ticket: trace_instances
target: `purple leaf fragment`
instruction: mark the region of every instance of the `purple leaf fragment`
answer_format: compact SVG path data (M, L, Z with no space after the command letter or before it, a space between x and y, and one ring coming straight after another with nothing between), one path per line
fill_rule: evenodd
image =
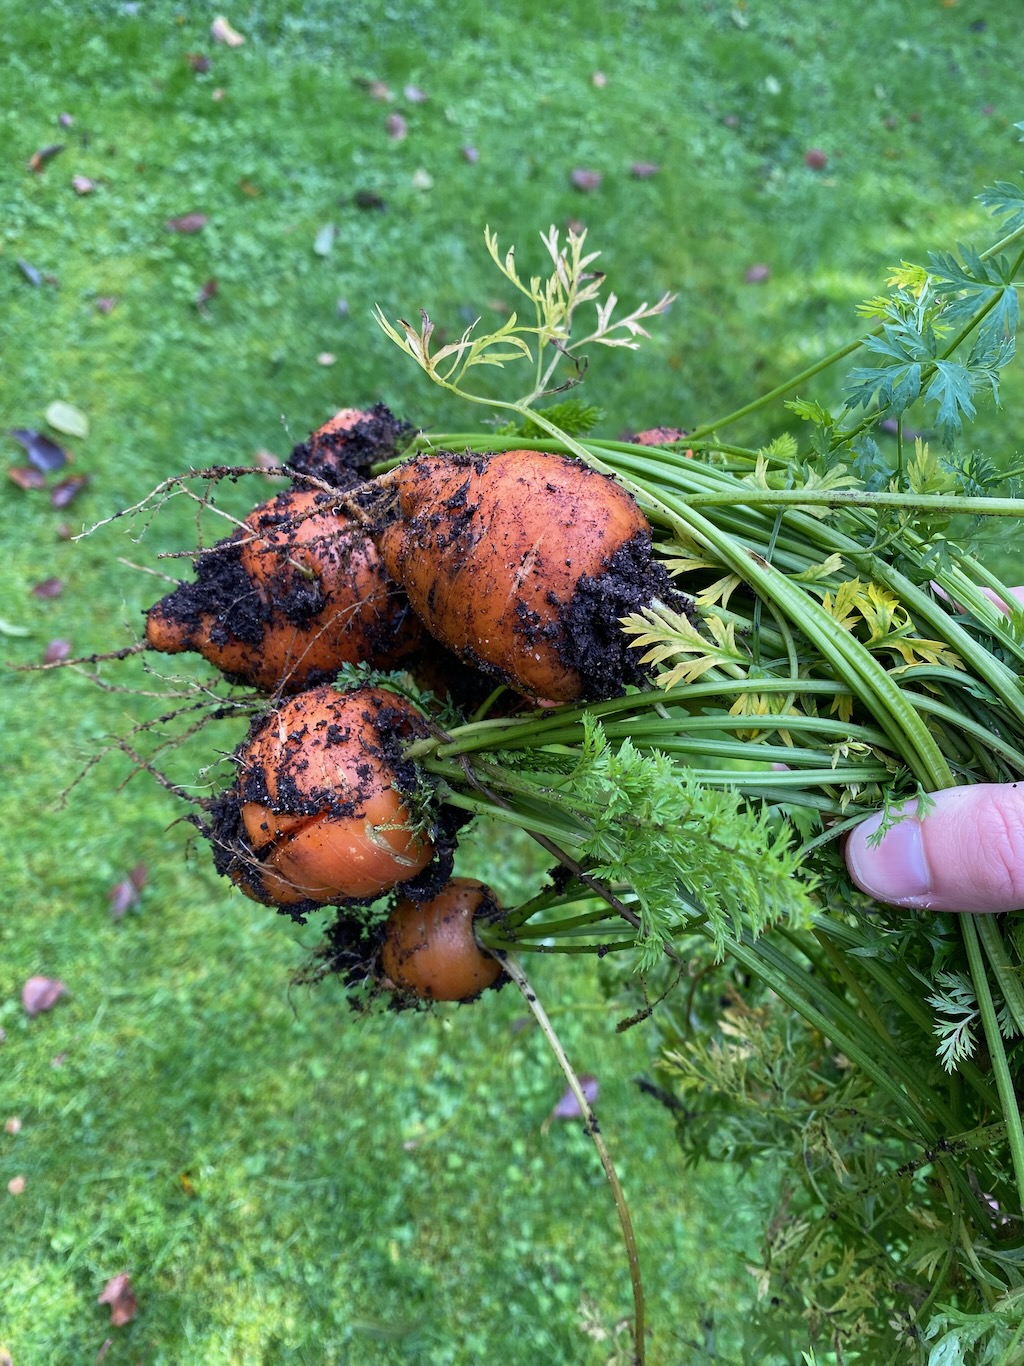
M50 1010L68 991L66 985L58 979L51 979L44 976L32 976L24 983L21 995L23 1008L28 1015L33 1016Z
M572 1120L583 1117L576 1097L571 1089L567 1087L562 1094L552 1111L552 1117L556 1119ZM591 1106L596 1102L599 1092L599 1083L597 1078L588 1074L584 1074L579 1077L581 1089L586 1100Z
M9 429L9 433L25 450L30 463L42 472L47 473L60 469L67 463L68 455L66 451L49 437L34 429L20 429Z

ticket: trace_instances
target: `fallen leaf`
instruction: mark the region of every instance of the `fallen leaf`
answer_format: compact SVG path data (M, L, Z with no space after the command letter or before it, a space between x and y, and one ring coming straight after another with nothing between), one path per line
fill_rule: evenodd
M185 61L191 69L198 74L204 74L210 71L211 66L211 62L208 56L202 53L196 52L190 52L185 55Z
M109 892L112 918L116 920L122 917L126 911L138 903L147 880L147 866L143 863L139 863L132 868L126 878L119 882Z
M89 483L89 476L82 474L66 477L53 486L50 492L50 501L52 506L57 509L62 509L67 507Z
M68 1057L68 1051L62 1051L53 1057L50 1064L51 1068L58 1069L64 1065Z
M28 168L35 173L40 173L47 163L63 151L65 144L56 144L44 147L36 151L29 159Z
M603 174L590 170L577 168L571 172L570 181L574 188L583 192L591 192L597 189L603 181Z
M577 1099L572 1090L566 1087L552 1111L552 1118L556 1119L569 1120L582 1117L582 1113ZM585 1098L591 1106L596 1102L599 1092L599 1083L596 1077L587 1074L583 1074L579 1076L580 1087Z
M326 257L330 255L336 238L336 226L332 223L326 223L317 232L314 240L313 249L316 254L321 257Z
M17 258L16 263L18 267L26 279L35 287L41 287L43 283L43 277L39 270L22 258Z
M19 1196L24 1192L26 1185L26 1181L24 1176L19 1175L10 1179L7 1185L7 1189L12 1196Z
M42 663L46 665L56 664L70 657L71 651L71 642L65 639L57 638L50 641L43 654ZM33 982L45 981L47 979L40 979L32 978ZM36 1013L31 1011L28 1013Z
M20 1118L16 1116L11 1116L4 1122L4 1129L7 1134L12 1135L19 1133L22 1127L22 1122Z
M411 178L413 186L417 189L423 191L428 191L433 188L434 180L430 173L424 168L416 168Z
M659 164L648 162L635 162L631 164L630 172L634 179L646 179L651 178L659 172L660 168Z
M386 127L388 135L392 140L400 141L406 137L408 131L407 122L401 114L396 112L391 112L386 119Z
M223 87L216 87L211 93L211 99L218 102L221 101L225 98L226 92Z
M377 80L369 82L368 89L371 97L379 101L386 102L392 100L393 96L391 90L385 82Z
M473 164L477 163L479 159L479 150L474 146L470 145L466 145L461 148L463 157L468 163Z
M327 367L336 363L336 357L333 353L327 352L322 352L317 355L317 363L322 366Z
M386 202L377 192L370 190L357 190L353 196L353 202L356 207L363 210L383 211L386 207Z
M39 490L46 487L46 481L44 473L36 468L16 466L8 469L8 476L16 485L24 490Z
M41 976L33 976L26 981L22 989L21 997L23 1008L28 1015L33 1016L50 1010L66 994L68 989L62 981ZM63 644L68 642L53 642Z
M744 277L745 282L751 284L757 284L764 283L770 278L771 272L770 266L764 263L755 263L746 270Z
M72 177L71 183L74 190L79 196L87 195L95 191L96 185L94 181L83 175L77 174Z
M166 220L165 226L167 230L182 234L193 234L202 230L206 225L208 221L207 215L200 213L191 213Z
M59 597L64 590L64 583L60 578L52 577L37 583L32 588L32 594L38 598L47 600Z
M106 315L113 311L116 306L118 301L116 296L100 296L95 299L94 304L95 308L101 313Z
M48 405L45 412L45 419L52 428L64 434L84 439L88 436L90 427L87 415L72 404L58 400Z
M205 313L207 303L217 294L218 284L216 277L209 277L204 283L198 292L195 301L196 307L201 313Z
M247 196L251 198L259 197L262 192L259 187L244 177L239 182L239 189Z
M416 104L422 103L427 101L429 97L421 88L414 84L407 84L404 88L403 93L406 100L411 103Z
M63 467L69 459L67 451L47 436L34 429L9 429L9 433L24 449L31 464L37 469L45 473L53 472Z
M217 16L212 23L210 33L214 41L220 42L232 48L239 47L245 43L245 37L232 27L228 20L223 16Z
M822 170L827 166L828 158L827 154L820 148L809 148L804 155L804 164L809 168L816 171Z
M604 71L594 71L591 77L591 83L596 88L605 88L607 84L607 77Z
M108 1280L96 1303L109 1305L111 1312L111 1322L113 1326L122 1326L133 1320L139 1309L129 1273L121 1273Z
M74 123L74 117L69 113L63 112L58 115L58 122L61 127L66 128L70 128Z

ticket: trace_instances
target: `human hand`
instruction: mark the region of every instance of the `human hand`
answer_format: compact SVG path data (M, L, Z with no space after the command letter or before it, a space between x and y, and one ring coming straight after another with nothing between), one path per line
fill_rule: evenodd
M922 813L915 798L902 807L903 818L889 827L877 845L870 841L882 824L882 815L871 816L854 829L846 843L845 855L850 876L860 889L880 901L903 907L940 911L999 912L1024 909L1024 783L984 784L946 789L932 795L932 805Z

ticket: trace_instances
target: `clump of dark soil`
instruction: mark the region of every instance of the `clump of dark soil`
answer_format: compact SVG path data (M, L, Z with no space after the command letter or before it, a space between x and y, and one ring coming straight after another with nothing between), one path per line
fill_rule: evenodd
M676 590L664 565L652 557L650 536L642 533L630 539L611 556L601 574L582 576L569 603L551 600L558 610L557 624L543 628L555 642L562 662L584 679L584 696L593 701L621 695L629 684L641 685L649 680L652 671L639 663L640 652L632 648L620 624L622 617L641 612L655 600L687 616L696 624L693 600Z
M412 425L397 418L384 403L380 402L367 411L347 408L293 449L285 465L298 474L312 476L340 490L350 490L371 478L371 466L395 458L407 448L416 432Z

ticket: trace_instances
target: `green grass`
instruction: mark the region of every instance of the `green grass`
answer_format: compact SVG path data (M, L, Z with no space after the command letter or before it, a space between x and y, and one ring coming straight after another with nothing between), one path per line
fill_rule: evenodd
M181 499L162 510L140 546L120 523L73 543L56 532L105 519L169 475L268 447L281 455L339 406L382 399L424 427L477 425L400 357L371 321L372 305L411 319L423 305L450 335L514 302L481 250L484 224L540 268L539 230L582 218L623 301L679 293L642 355L595 355L586 396L606 408L605 434L666 422L692 426L732 409L857 333L855 302L880 290L888 265L960 239L986 244L993 234L973 195L1024 162L1012 125L1024 112L1012 6L987 14L884 0L830 13L807 0L769 6L544 6L255 4L229 17L248 42L232 52L209 41L212 7L0 3L6 51L0 111L0 428L42 425L46 404L62 397L89 414L89 439L68 442L92 484L67 514L5 482L0 493L4 590L5 658L28 663L59 635L83 652L127 643L160 587L124 564L195 543L191 510ZM5 910L0 925L0 1117L21 1116L21 1134L0 1136L0 1339L16 1361L91 1362L109 1330L95 1298L108 1276L131 1270L142 1310L106 1355L107 1363L605 1362L613 1348L579 1329L582 1295L609 1332L629 1310L629 1289L611 1203L595 1158L575 1126L538 1130L562 1083L510 989L470 1010L356 1020L332 986L289 992L287 980L317 936L244 901L215 878L166 795L110 757L60 805L59 795L90 754L161 703L96 689L75 674L1 676ZM757 1244L750 1195L729 1171L683 1172L666 1113L638 1095L630 1076L650 1069L642 1029L618 1037L590 972L543 963L541 987L579 1067L602 1076L601 1120L633 1206L651 1304L652 1361L692 1360L710 1305L721 1351L737 1352L751 1284L742 1262ZM1020 458L1022 381L1009 372L1003 413L986 409L970 440L995 455ZM52 1014L27 1021L17 1001L22 980L36 971L64 978L72 993ZM110 922L107 890L141 859L151 871L141 913ZM511 897L523 890L523 854L483 839L476 860ZM238 731L225 722L174 760L183 778L234 746ZM167 232L165 220L192 211L210 219L194 237ZM268 487L256 480L222 495L240 513ZM67 145L37 176L25 169L32 152L55 141ZM60 599L39 603L29 587L54 574L67 583ZM778 432L779 413L736 432L758 444ZM570 187L576 166L604 174L592 195ZM15 265L18 257L58 280L34 289ZM386 105L366 92L366 79L385 79L397 97ZM383 123L400 109L409 135L392 142ZM193 300L211 276L219 286L203 315ZM379 193L384 211L356 208L357 190ZM829 153L823 173L803 165L811 145ZM826 376L812 392L832 403L841 380ZM313 249L326 223L337 229L329 256ZM631 178L633 160L660 164L653 179ZM755 262L772 266L765 285L743 282ZM186 53L208 53L210 73L192 71ZM73 174L94 180L94 194L75 196ZM430 95L421 105L402 97L409 81ZM107 680L148 682L130 665ZM8 1197L5 1182L21 1173L26 1192Z

